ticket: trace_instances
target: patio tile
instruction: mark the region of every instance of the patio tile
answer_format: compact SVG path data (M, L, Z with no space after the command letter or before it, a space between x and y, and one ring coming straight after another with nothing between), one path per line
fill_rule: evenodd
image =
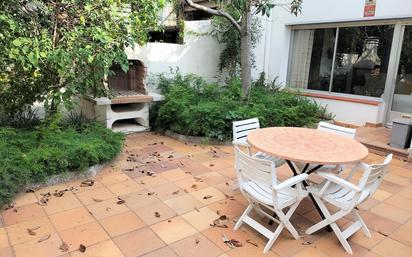
M385 199L385 203L390 204L388 205L394 206L408 212L408 213L412 213L412 199L407 198L402 195L403 194L398 193L394 195L386 200Z
M159 176L164 178L169 181L174 182L179 180L188 179L186 178L191 178L192 176L181 169L177 168L177 169L170 170L166 172L161 173Z
M328 236L324 237L321 238L314 243L313 246L314 247L331 256L337 257L344 256L350 257L351 255L346 252L335 235L333 235L333 237ZM351 242L350 245L352 249L353 253L353 256L361 256L367 253L368 251L369 250L353 242Z
M234 226L234 222L228 222L227 224L228 228L212 227L206 230L202 231L202 234L206 236L210 240L225 252L232 249L224 243L222 239L223 234L230 239L235 239L239 241L244 245L246 244L246 240L250 240L255 238L257 236L257 232L247 227L247 225L242 226L236 231L233 230ZM249 255L252 256L254 255Z
M99 221L100 223L109 234L111 237L115 237L141 228L145 226L144 222L140 219L137 215L130 211L104 218Z
M96 222L93 222L82 225L59 232L60 235L63 241L67 243L71 251L79 249L80 243L87 247L96 243L109 239L109 237L102 227Z
M113 239L114 241L124 254L127 257L134 257L142 255L151 252L164 246L165 245L160 238L156 236L156 235L153 231L146 227L117 237Z
M226 182L214 185L214 187L223 193L229 196L234 196L241 193L239 189L238 182L236 181L230 180L226 181Z
M117 196L119 196L131 193L138 191L142 189L142 187L137 184L134 180L130 179L128 180L107 186L107 187L111 192Z
M206 257L217 256L224 252L213 243L203 235L198 233L183 239L172 244L170 246L173 250L175 252L181 257Z
M216 171L220 174L231 179L236 179L237 177L235 170L232 166L234 165L230 166L226 168L218 170Z
M89 178L94 181L92 186L81 186L82 181L85 181L83 180L77 180L69 182L66 183L68 187L68 188L72 188L72 192L77 193L96 189L105 186L100 181L94 178Z
M310 247L307 248L299 252L295 255L292 256L295 257L307 257L311 256L322 257L328 257L329 255L317 249Z
M358 208L361 210L368 210L368 211L377 205L381 203L382 202L373 198L369 198L369 199L362 203L363 204L358 205Z
M398 228L401 224L388 219L374 213L367 211L369 212L362 212L361 215L362 217L369 229L372 229L376 231L385 235L389 235Z
M31 204L13 208L7 210L2 212L3 219L4 225L9 226L17 223L44 217L46 216L46 213L42 207L36 203L37 204Z
M152 163L147 165L148 168L155 173L159 174L160 173L171 170L176 169L179 167L178 164L172 161L168 160L160 162L154 163Z
M383 201L392 196L392 194L383 190L379 190L379 188L372 197L374 199L381 201Z
M209 186L209 185L203 182L198 181L191 176L190 177L190 178L185 179L174 182L174 184L183 189L183 191L187 192L191 192L199 190Z
M51 221L57 230L63 230L81 225L94 221L94 219L86 208L82 207L78 207L80 208L77 208L62 212L52 215L49 217Z
M392 239L388 238L386 238L376 246L372 249L372 251L382 256L389 257L410 257L412 254L412 248L398 242Z
M151 252L142 256L143 257L180 257L175 253L168 247L164 247L157 250Z
M130 179L128 176L121 172L114 172L108 175L102 175L98 177L100 181L101 182L105 185L107 186L118 183L126 181Z
M138 208L133 211L148 225L151 225L161 221L169 219L176 216L177 215L175 211L167 205L162 202L158 202L153 204ZM160 215L156 215L156 211L158 214Z
M59 256L64 254L59 248L62 242L58 235L55 233L50 235L48 239L41 242L35 241L31 241L13 246L16 257L54 257Z
M384 180L383 180L380 186L380 189L388 192L393 194L398 192L404 188L400 185L399 184Z
M305 245L305 241L301 240L302 239L296 240L289 234L285 233L281 233L277 240L275 242L271 250L273 252L280 256L285 257L290 257L294 255L300 251L309 247L308 245Z
M230 256L237 257L248 257L252 256L257 257L277 257L277 256L274 252L270 251L265 254L263 252L264 247L266 243L266 240L260 240L257 238L252 238L254 239L250 239L250 240L253 244L248 243L246 242L242 242L243 246L233 249L226 253ZM257 246L253 245L254 244L257 244Z
M181 214L192 211L196 208L201 208L203 205L200 201L196 200L192 195L188 194L186 194L164 201L164 203L174 210L174 211L180 215Z
M132 210L134 210L140 207L146 206L161 201L153 194L149 194L149 192L145 190L141 190L141 191L136 192L122 196L122 200L123 198L126 202L126 205Z
M96 203L98 201L106 200L112 198L116 197L115 196L112 192L105 187L100 187L102 188L98 188L78 193L76 195L84 205L88 205Z
M48 193L52 194L58 191L69 189L69 188L66 183L62 183L54 185L51 186L43 187L35 191L36 196L40 199L43 195Z
M171 219L155 224L150 227L165 243L169 244L194 234L197 232L194 227L193 227L180 217L176 217Z
M412 215L408 212L404 211L400 209L384 203L380 203L382 204L378 205L371 209L371 213L372 212L376 214L387 218L396 222L403 223L407 221L408 219L412 217Z
M15 257L14 252L13 254L13 249L10 247L6 247L4 248L0 248L0 256L5 257Z
M109 240L107 240L88 247L87 247L85 252L83 253L79 251L72 252L70 253L71 257L124 257L123 253L120 250L113 241Z
M29 204L37 203L38 201L37 197L35 193L19 193L13 200L15 208L16 207L17 207Z
M244 211L246 207L242 204L239 203L235 200L226 199L209 205L208 207L211 209L216 213L220 213L220 215L226 215L229 219L233 219L240 216Z
M207 188L206 188L193 192L190 193L191 195L204 204L208 204L225 199L225 195L221 192L213 187L209 187Z
M202 166L203 165L214 171L217 171L222 170L228 168L232 168L233 170L233 164L235 163L230 163L222 160L221 158L211 158L213 159L203 162L202 161Z
M5 228L0 228L0 249L3 248L7 247L9 246L9 242Z
M20 223L7 227L6 230L10 240L10 245L14 245L22 243L29 241L36 241L45 236L50 234L55 233L55 230L48 218L45 217L40 219L32 220ZM29 233L28 229L32 229L33 235Z
M206 173L211 172L212 170L205 166L195 161L194 161L187 157L182 157L184 158L179 158L174 160L175 163L179 164L179 167L184 170L184 171L189 172L194 176L197 176Z
M370 249L371 249L384 239L386 238L385 236L379 233L374 231L375 230L370 230L371 235L372 237L370 238L365 235L361 230L359 230L353 235L349 238L350 243L352 246L352 242L354 242L359 245L365 248Z
M66 192L63 196L59 197L53 197L55 196L50 197L48 202L47 205L42 206L48 215L68 210L79 207L82 205L81 203L74 194L70 192Z
M412 220L410 220L390 235L391 238L396 240L399 241L399 242L409 246L412 247Z
M196 176L199 178L203 180L203 182L207 183L209 185L214 185L226 182L230 180L230 179L224 176L223 176L217 172L209 172Z
M197 209L191 212L182 215L182 219L183 218L194 227L199 231L202 231L206 229L210 228L210 224L212 224L215 219L219 218L219 215L216 214L216 212L207 207L202 207L204 208Z
M161 200L165 200L179 196L185 194L184 190L183 190L174 184L172 183L168 183L162 185L150 188L149 187L149 191L154 192L157 198L158 198Z
M135 179L135 180L138 184L144 188L149 189L152 187L161 185L169 183L169 181L164 178L160 176L145 176Z
M118 198L115 198L107 200L91 205L87 206L87 208L95 218L99 220L104 218L124 212L126 212L130 209L124 204L118 204L116 203L120 200Z

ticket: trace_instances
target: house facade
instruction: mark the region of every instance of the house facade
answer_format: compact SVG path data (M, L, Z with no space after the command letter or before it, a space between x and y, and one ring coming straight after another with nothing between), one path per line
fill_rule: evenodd
M304 95L312 98L319 103L327 106L328 110L336 115L336 120L351 125L362 126L366 124L377 125L390 125L393 119L401 117L412 117L412 1L408 0L327 0L303 0L302 13L297 18L281 8L275 8L270 18L263 19L265 27L264 39L256 50L259 57L257 70L264 70L272 80L276 77L288 87L295 88Z
M282 7L274 7L270 17L260 17L263 31L259 45L254 49L256 64L252 76L256 79L263 70L270 80L275 79L286 87L294 88L304 95L313 99L336 115L336 121L356 126L371 125L390 125L393 119L401 117L412 117L412 0L303 0L302 13L296 17ZM218 42L206 33L210 30L210 20L193 20L185 22L185 36L181 44L161 43L151 43L128 53L131 58L142 60L148 68L149 73L165 72L171 68L179 68L182 73L194 73L213 81L218 75L217 67L220 50Z

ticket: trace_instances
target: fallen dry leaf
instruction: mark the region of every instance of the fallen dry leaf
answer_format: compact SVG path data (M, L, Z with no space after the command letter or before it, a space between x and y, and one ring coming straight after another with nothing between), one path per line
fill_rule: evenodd
M228 228L228 226L224 223L226 223L228 219L226 215L221 215L220 217L214 220L212 224L209 225L212 227L217 227L224 228Z
M230 195L225 194L226 199L233 200L235 200L235 197Z
M28 234L32 236L36 235L36 233L32 230L34 229L27 229Z
M82 244L80 244L79 249L80 252L84 253L86 250L86 246Z
M199 244L200 241L197 237L195 240L195 244Z
M39 239L38 242L39 243L40 243L47 240L51 237L50 233L49 235L46 235Z
M93 186L94 184L94 180L89 179L85 179L87 180L82 181L80 185L80 187L86 187Z
M214 196L208 195L207 195L202 198L206 200L211 198Z
M69 247L67 243L63 241L62 242L62 243L59 248L62 252L66 252L69 251Z
M95 198L93 198L91 199L95 202L102 202L103 200Z
M180 190L179 190L172 192L172 196L173 195L179 194Z
M249 239L247 239L246 242L250 244L256 246L254 247L258 247L258 244L255 242Z
M196 189L194 190L198 189L198 185L194 184L191 186L191 189Z
M147 194L150 196L155 194L155 192L148 192Z
M160 213L156 211L154 214L155 217L160 218Z
M243 246L241 242L235 239L228 239L226 235L224 234L223 233L222 238L223 242L228 246L233 249L238 247L242 247Z
M118 200L116 203L119 205L126 203L127 202L123 199L119 197L117 198Z

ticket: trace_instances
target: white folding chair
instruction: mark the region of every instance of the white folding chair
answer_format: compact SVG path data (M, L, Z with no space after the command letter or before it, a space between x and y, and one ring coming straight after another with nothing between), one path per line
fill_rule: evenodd
M330 225L345 250L352 255L352 251L347 239L361 228L365 236L372 237L366 225L357 211L356 207L360 204L365 201L373 195L381 183L389 165L392 159L392 154L387 156L382 164L371 165L360 163L354 167L346 178L323 172L317 174L326 179L323 183L317 186L307 187L308 191L313 195L316 201L325 217L325 219L307 229L305 233L311 234L328 225ZM338 226L336 222L343 217L351 213L356 221L343 231ZM363 173L357 184L351 182L355 173L360 170L363 170ZM340 209L332 214L324 203L328 203Z
M354 139L355 138L356 130L357 129L348 128L332 124L325 122L319 122L317 129L323 131L327 131L344 136Z
M301 182L305 180L308 176L307 174L301 174L288 179L278 184L275 165L272 161L264 160L252 157L240 150L238 146L235 145L236 163L239 187L243 195L247 198L249 205L239 219L234 228L236 231L244 222L269 239L264 249L264 253L268 252L283 229L286 228L292 235L296 239L300 238L298 233L292 225L289 220L303 198L307 196L307 192L303 189ZM259 215L268 217L271 220L279 224L274 232L268 229L248 215L254 209ZM270 211L276 214L277 218L273 217ZM282 210L288 208L286 213Z
M256 158L262 159L269 160L274 162L276 167L278 167L284 164L285 160L277 157L271 156L267 154L262 152L258 152L254 154L252 154L251 148L247 141L247 137L250 132L256 129L260 129L260 126L258 118L249 119L240 121L236 121L232 123L233 131L233 139L232 143L238 146L242 146L247 148L250 155Z

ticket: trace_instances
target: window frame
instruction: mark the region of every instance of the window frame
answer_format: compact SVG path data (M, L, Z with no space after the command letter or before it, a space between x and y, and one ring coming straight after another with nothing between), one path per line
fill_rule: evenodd
M393 49L393 43L396 36L395 26L399 23L399 19L392 19L388 20L359 21L346 22L328 23L301 24L297 25L287 25L291 32L290 40L289 45L289 52L287 72L287 85L290 80L290 74L293 50L292 48L294 36L296 30L307 29L330 29L332 28L336 30L336 35L334 44L334 48L332 61L331 76L329 83L329 87L328 91L317 90L313 89L298 89L301 91L311 93L329 95L335 95L350 98L370 100L379 101L383 102L386 97L388 84L388 80L389 76L386 77L385 83L385 87L384 92L381 97L377 97L360 95L344 93L334 92L332 91L333 83L333 73L335 69L336 54L338 43L339 33L339 29L343 27L354 27L371 26L390 25L394 25L394 32L392 38L392 44L391 49ZM392 50L389 58L392 59ZM293 89L293 87L287 87Z

